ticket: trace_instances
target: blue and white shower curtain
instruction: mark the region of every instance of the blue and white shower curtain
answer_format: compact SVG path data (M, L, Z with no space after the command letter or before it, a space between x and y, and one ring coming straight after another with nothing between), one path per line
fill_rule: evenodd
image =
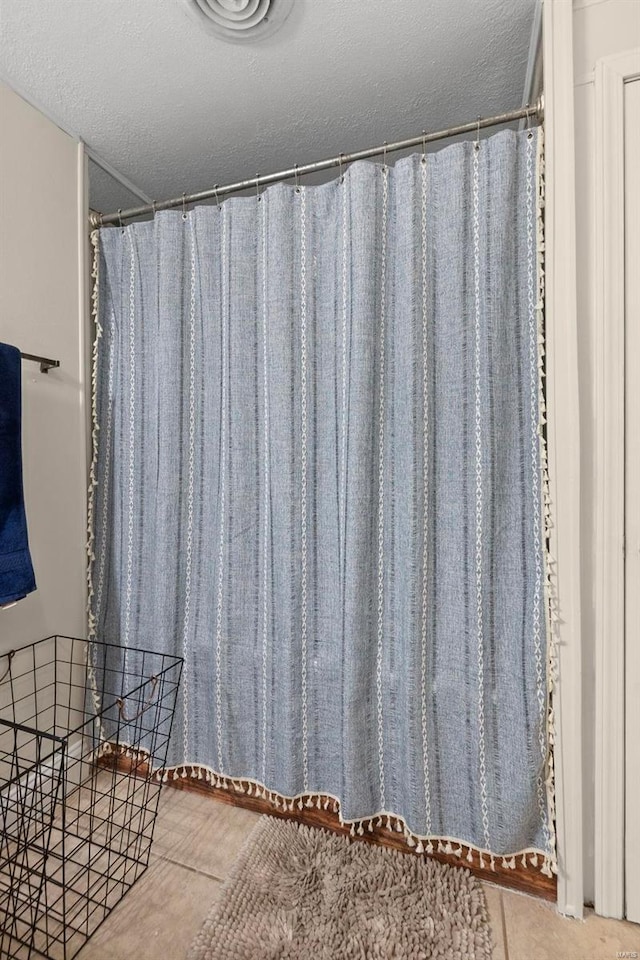
M95 232L97 293L95 485L92 500L92 632L135 656L134 647L184 655L183 687L170 752L176 775L197 776L293 805L331 797L359 833L381 815L405 834L411 846L502 855L554 869L550 758L544 442L541 433L541 131L506 132L384 165L356 162L340 180L314 187L276 185L256 195Z

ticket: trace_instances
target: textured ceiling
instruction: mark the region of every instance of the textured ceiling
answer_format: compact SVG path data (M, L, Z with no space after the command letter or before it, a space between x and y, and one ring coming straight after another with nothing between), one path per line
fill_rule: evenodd
M265 40L247 45L228 44L201 31L177 0L0 0L0 74L19 91L88 143L90 148L149 196L159 199L374 145L518 107L522 102L535 0L294 0L292 13L279 32ZM93 166L91 205L106 212L138 201Z

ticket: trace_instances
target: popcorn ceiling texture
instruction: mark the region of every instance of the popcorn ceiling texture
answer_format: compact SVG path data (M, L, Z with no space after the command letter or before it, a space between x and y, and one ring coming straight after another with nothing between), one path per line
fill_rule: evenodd
M247 46L226 43L202 31L175 0L91 0L0 0L0 74L74 133L148 195L160 199L307 162L436 129L520 106L535 0L296 0L287 22L273 37ZM123 190L103 174L93 182L91 205L107 213L124 205Z

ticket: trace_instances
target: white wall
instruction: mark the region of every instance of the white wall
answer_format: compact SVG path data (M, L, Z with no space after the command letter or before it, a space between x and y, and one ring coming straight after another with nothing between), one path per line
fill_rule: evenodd
M23 361L23 468L29 539L38 589L14 607L0 613L0 675L3 671L2 652L55 633L84 637L86 633L86 572L87 378L86 307L84 258L87 248L86 174L83 147L4 85L0 83L0 339L18 346L22 351L58 359L62 367L42 375L37 364Z
M595 443L595 306L596 302L595 163L596 154L595 129L594 67L597 59L626 51L640 45L640 4L635 0L573 0L574 87L576 184L577 286L579 370L581 422L582 554L583 715L584 833L585 901L592 901L594 893L594 776L595 724L595 623L594 617L595 491L596 452Z

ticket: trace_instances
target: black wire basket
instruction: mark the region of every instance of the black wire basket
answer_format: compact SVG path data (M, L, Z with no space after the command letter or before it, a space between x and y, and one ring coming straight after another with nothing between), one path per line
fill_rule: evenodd
M148 866L161 785L154 772L165 765L182 668L182 658L161 653L60 636L54 636L0 656L0 957L15 960L41 956L55 960L71 960Z

